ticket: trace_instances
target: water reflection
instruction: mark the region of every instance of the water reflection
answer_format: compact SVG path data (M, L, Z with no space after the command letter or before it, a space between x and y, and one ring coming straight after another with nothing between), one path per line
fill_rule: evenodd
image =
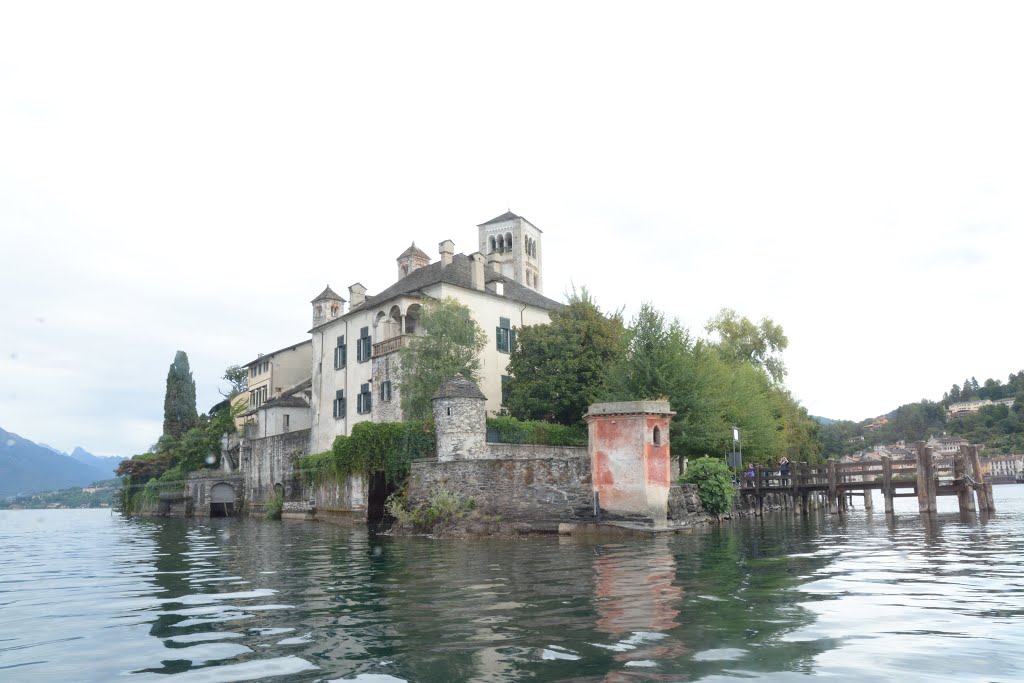
M381 537L367 531L304 523L267 523L247 520L127 521L98 512L67 512L0 516L0 582L0 679L46 681L370 680L381 675L393 681L556 681L715 680L740 677L826 675L841 679L1013 680L1017 675L1017 654L1024 646L1024 580L1019 569L1024 558L1024 487L1002 487L998 517L963 520L954 509L923 519L912 509L890 519L880 512L768 517L686 535L597 544L550 537L525 540L443 541Z

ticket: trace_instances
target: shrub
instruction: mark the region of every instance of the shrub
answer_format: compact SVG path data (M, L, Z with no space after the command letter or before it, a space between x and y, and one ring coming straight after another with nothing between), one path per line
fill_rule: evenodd
M697 486L699 498L705 511L713 514L720 515L732 509L735 492L728 467L721 459L705 457L692 461L688 464L687 471L679 480L685 483L692 483Z
M512 417L502 416L487 418L487 428L489 432L496 433L501 443L518 443L540 445L565 446L587 446L587 434L584 428L576 426L568 426L541 421L522 421Z
M282 494L278 493L268 501L265 507L265 518L268 520L280 520L282 517L284 498Z
M407 491L404 487L390 496L386 504L386 510L402 526L412 527L417 530L429 532L438 526L448 525L463 517L475 507L475 500L464 498L443 488L433 490L426 502L410 508Z

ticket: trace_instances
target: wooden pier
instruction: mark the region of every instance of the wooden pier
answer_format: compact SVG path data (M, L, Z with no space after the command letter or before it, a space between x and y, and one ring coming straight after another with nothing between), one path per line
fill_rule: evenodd
M846 512L853 496L863 496L865 509L873 509L872 490L882 490L886 514L893 514L893 499L903 497L917 497L920 513L935 513L937 496L957 496L960 512L995 513L992 484L985 483L976 446L962 446L949 465L938 465L933 458L933 450L918 442L916 459L894 461L885 455L879 461L841 464L834 460L822 465L809 465L805 463L791 463L788 474L783 474L776 468L768 469L755 464L753 478L743 477L739 493L744 496L756 496L758 511L763 510L765 495L782 494L792 497L794 509L806 514L812 503L822 499L831 513Z

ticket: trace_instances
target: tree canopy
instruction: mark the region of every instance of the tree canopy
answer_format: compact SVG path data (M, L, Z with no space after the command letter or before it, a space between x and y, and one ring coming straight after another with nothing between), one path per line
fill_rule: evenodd
M247 367L236 365L232 365L227 367L221 379L226 380L229 384L228 392L220 391L221 395L231 400L246 390L247 386L249 373Z
M551 313L549 324L526 326L518 331L517 342L510 355L506 405L512 416L522 420L546 420L566 425L579 424L589 405L606 395L607 367L622 355L624 347L624 330L620 314L604 315L585 289L571 294L567 305Z
M198 424L198 416L196 405L196 390L187 355L184 351L178 350L167 374L164 409L163 434L175 438L179 438L190 429Z
M786 373L786 368L780 354L788 347L788 340L781 327L768 318L764 318L757 324L745 317L739 316L734 309L724 308L708 322L705 328L707 332L715 334L719 337L718 348L728 360L747 361L764 370L774 383L782 383Z
M480 353L487 339L467 308L451 297L425 305L421 319L426 335L413 337L407 346L400 350L400 377L399 384L402 407L405 417L410 420L425 419L432 417L431 398L443 382L459 373L474 381L479 381Z

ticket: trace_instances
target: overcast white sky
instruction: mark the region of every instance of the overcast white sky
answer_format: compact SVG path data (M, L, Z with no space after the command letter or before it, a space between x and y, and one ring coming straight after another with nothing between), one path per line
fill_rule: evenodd
M603 307L633 313L646 299L697 331L723 306L780 323L790 338L788 387L814 415L860 420L924 397L935 399L966 376L1002 378L1021 369L1024 224L1024 7L1017 3L490 3L32 2L0 4L0 427L68 451L78 444L100 455L144 452L160 435L165 374L178 348L189 354L202 411L214 404L223 368L306 338L312 298L328 283L339 292L358 280L375 293L394 282L394 258L413 240L433 256L438 242L450 237L462 253L475 250L476 225L511 208L543 229L545 294L560 300L571 282L589 287Z

